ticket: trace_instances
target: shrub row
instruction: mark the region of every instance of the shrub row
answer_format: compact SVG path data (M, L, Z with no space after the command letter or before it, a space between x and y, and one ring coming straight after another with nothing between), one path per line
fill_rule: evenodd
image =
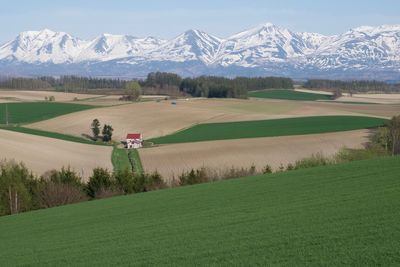
M254 165L247 168L239 168L233 167L222 170L217 170L204 167L185 172L167 184L157 172L151 174L141 173L134 173L128 169L120 171L114 173L102 168L95 168L87 183L82 182L81 177L70 168L63 168L59 170L50 170L40 177L34 176L23 164L12 161L0 161L0 215L13 214L26 211L57 206L84 201L109 197L119 195L138 193L161 189L169 187L190 185L215 181L262 174L268 174L274 171L269 164L258 171ZM334 164L383 156L390 154L381 148L372 146L365 149L344 149L332 157L326 157L319 153L287 165L281 165L275 172L289 171Z

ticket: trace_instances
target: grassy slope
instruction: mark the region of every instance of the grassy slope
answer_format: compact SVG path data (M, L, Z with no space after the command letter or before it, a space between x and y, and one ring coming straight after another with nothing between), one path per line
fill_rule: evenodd
M0 124L6 124L6 104L8 108L9 119L9 123L12 124L31 123L52 118L70 113L89 109L94 108L94 106L68 103L46 102L28 102L24 103L0 103Z
M148 140L157 144L178 143L217 140L247 138L281 136L322 133L351 130L375 127L384 124L385 120L377 118L350 116L320 116L316 117L310 117L252 121L200 124L184 130L180 131L173 134Z
M332 97L329 95L318 94L302 92L295 91L293 90L278 89L274 90L270 90L254 91L248 93L248 97L263 98L279 99L292 100L307 100L311 101L320 100L331 100Z
M398 263L400 256L400 228L398 223L400 219L400 158L393 157L270 175L247 178L153 192L84 203L0 218L0 257L3 265L39 265L43 266L78 265L161 265L180 266L203 265L244 265L248 266L263 265L317 265L321 266L378 265L386 266Z

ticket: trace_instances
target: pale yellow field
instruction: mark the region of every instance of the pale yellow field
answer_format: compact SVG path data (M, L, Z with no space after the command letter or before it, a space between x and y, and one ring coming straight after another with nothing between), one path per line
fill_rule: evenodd
M354 94L350 97L348 94L336 99L336 101L353 102L376 103L383 104L400 104L400 94Z
M0 90L0 99L6 100L12 98L14 102L19 101L25 102L30 101L44 101L46 97L54 96L56 102L68 102L72 101L76 98L79 100L96 97L98 97L101 95L81 94L73 93L69 93L50 91L31 91L25 90L27 91L11 90Z
M333 101L342 102L358 102L367 103L390 104L400 104L400 94L385 94L379 93L375 94L375 93L353 94L351 97L348 93L343 93L343 96L338 98ZM313 93L318 94L333 95L333 93L325 91L318 90L300 89L296 89L294 90L300 92Z
M158 171L166 180L177 178L184 171L189 171L193 168L209 167L216 170L222 170L234 166L237 168L243 167L247 168L254 164L259 171L267 164L276 169L282 164L294 163L295 161L316 153L322 153L326 156L330 156L334 154L343 147L352 148L361 148L368 139L368 130L358 130L354 131L309 135L276 137L214 141L165 145L155 147L138 149L144 169L148 172Z
M155 101L128 104L94 109L83 111L28 125L29 127L79 136L83 134L91 134L90 125L93 119L98 118L101 123L111 124L114 129L114 140L123 140L128 132L140 132L147 139L172 133L199 123L269 119L278 118L326 115L359 115L383 117L390 117L400 112L400 105L370 105L295 101L273 100L264 99L260 100L214 99L190 99L176 101L178 105L172 105L170 101L153 102Z
M295 91L309 93L319 94L328 95L333 95L333 93L331 92L329 92L321 90L317 90L303 89L295 89Z
M92 169L96 167L102 167L112 170L111 157L112 147L82 144L44 137L8 131L0 130L0 159L13 159L18 162L22 161L35 175L41 175L45 172L51 169L60 169L64 166L69 166L81 175L86 179L92 174Z

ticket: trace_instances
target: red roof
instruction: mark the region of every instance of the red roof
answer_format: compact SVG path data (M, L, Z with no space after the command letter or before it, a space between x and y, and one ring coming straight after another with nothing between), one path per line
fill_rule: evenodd
M140 133L130 133L129 135L128 133L126 139L141 139L142 137Z

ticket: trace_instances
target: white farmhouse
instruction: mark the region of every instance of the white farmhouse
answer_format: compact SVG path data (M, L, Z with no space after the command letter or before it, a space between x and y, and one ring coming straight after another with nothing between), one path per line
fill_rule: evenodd
M129 149L134 148L132 149L136 149L142 147L143 141L142 134L138 133L129 133L131 134L127 134L126 141L126 147Z

